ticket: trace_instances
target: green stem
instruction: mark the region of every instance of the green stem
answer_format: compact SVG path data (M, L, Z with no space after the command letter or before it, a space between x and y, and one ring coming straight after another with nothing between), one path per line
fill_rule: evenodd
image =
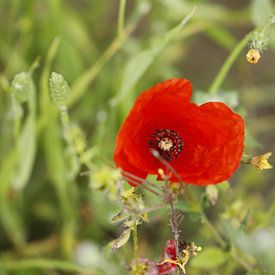
M66 271L73 272L85 272L85 274L94 274L94 271L88 268L85 268L77 265L70 262L60 260L44 259L27 259L25 260L14 260L0 261L0 266L5 270L9 271L13 270L32 269L50 269Z
M247 34L237 45L233 50L224 63L216 76L209 89L209 93L214 96L218 91L229 71L234 63L241 52L249 42L250 36L253 32L257 31L258 29L256 28ZM263 33L270 27L271 27L273 23L272 18L268 20L268 21L260 31Z
M209 93L212 95L215 95L218 91L228 73L235 61L242 51L246 46L247 45L250 38L249 34L244 37L237 45L233 50L224 63L220 69L214 80L211 85L209 89Z
M214 237L223 249L224 248L226 247L226 243L223 239L220 234L213 225L205 214L205 213L202 212L201 214L202 220L203 220L205 224L211 232ZM252 271L253 269L253 268L241 255L237 255L236 251L233 250L232 249L230 254L233 259L238 263L247 271Z
M135 266L134 273L135 275L139 275L139 254L138 239L137 224L137 220L135 220L133 228L133 237L134 253Z
M231 251L231 257L238 263L246 270L249 272L253 271L253 268L250 264L234 251Z
M118 31L117 29L118 34L118 38L122 38L124 33L123 28L124 30L125 14L126 4L126 0L120 0L119 8L118 23Z
M219 244L224 248L226 247L226 243L223 239L220 234L217 230L212 224L208 218L205 214L205 213L202 212L201 215L202 219L204 223L208 228L211 232L214 237Z
M68 106L70 108L80 100L87 90L90 84L91 84L98 74L102 69L121 47L122 47L123 43L129 34L133 31L134 27L133 25L130 25L124 30L123 35L123 39L117 38L115 38L108 48L105 51L93 65L79 77L76 81L72 86L71 91L71 95L70 100Z

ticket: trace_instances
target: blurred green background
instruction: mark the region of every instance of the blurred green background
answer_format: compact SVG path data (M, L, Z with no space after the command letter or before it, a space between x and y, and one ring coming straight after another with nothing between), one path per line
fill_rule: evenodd
M115 198L115 185L110 185L113 171L110 167L116 134L138 94L155 83L174 77L186 77L193 83L193 101L200 103L211 99L208 90L218 71L231 51L245 35L256 27L262 27L274 12L275 4L272 0L130 0L126 1L106 0L0 0L0 229L0 274L127 274L127 266L134 257L131 242L113 253L104 247L107 243L119 235L120 227L110 223L110 217L118 212L119 203ZM185 213L181 227L183 240L194 241L203 248L202 256L191 261L187 269L189 274L275 274L275 266L272 258L275 245L275 194L273 170L259 171L248 165L241 165L234 177L218 187L218 198L215 206L210 203L211 190L192 186L188 188L194 199L191 203L183 196L176 205ZM274 133L275 129L275 28L271 27L266 34L269 39L269 45L258 64L250 65L245 58L247 48L243 50L214 99L224 101L245 117L247 129L246 140L246 153L252 155L275 151ZM168 209L163 209L149 214L150 222L141 226L139 231L141 256L159 261L166 240L171 238L168 222ZM68 113L62 115L50 99L49 82L52 71L62 74L71 88L68 104ZM195 5L197 9L190 21L183 27L179 24ZM156 204L158 199L144 191L146 202L150 205ZM91 175L80 176L80 171L91 170ZM16 73L26 72L15 77Z

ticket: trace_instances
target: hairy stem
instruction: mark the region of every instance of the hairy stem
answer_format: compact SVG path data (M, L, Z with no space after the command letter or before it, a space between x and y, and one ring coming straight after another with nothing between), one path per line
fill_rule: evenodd
M209 89L209 93L214 96L218 91L229 71L239 55L240 55L241 51L245 48L248 43L250 39L250 35L259 29L256 28L247 34L236 46L226 60L220 69ZM272 26L273 22L272 18L270 18L264 26L259 30L263 33L270 27Z
M241 52L245 47L250 39L248 34L241 40L233 50L224 63L217 74L209 89L209 93L212 95L215 95L218 91L228 73L234 63Z
M177 259L180 259L179 242L179 232L178 227L177 216L173 201L172 198L170 202L171 214L171 227L174 237L175 247L176 251L176 255ZM181 275L183 274L182 270L178 269L178 271L179 275Z
M139 254L138 239L137 224L137 220L135 220L133 227L133 238L134 254L135 266L134 273L135 275L139 275L140 274L139 269Z

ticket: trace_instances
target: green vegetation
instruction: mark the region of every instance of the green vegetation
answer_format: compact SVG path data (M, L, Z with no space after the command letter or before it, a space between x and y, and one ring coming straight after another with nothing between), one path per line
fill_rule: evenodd
M231 1L193 0L89 0L27 0L0 0L0 228L0 274L38 275L47 274L126 274L129 263L138 257L132 243L127 241L131 234L128 229L124 245L113 252L107 245L124 231L110 220L119 212L118 185L119 172L114 169L112 156L117 132L138 94L156 83L172 77L187 77L193 84L193 101L199 104L213 99L223 101L243 116L246 122L246 154L252 156L275 151L274 132L275 126L275 81L274 72L275 52L274 3L270 0ZM186 265L187 274L251 274L274 274L275 266L273 252L275 245L275 178L273 170L260 171L251 165L242 164L232 179L213 187L188 186L174 205L185 215L179 226L182 239L202 247L202 251ZM143 223L133 235L138 238L139 256L159 262L165 242L172 237L169 221L169 210L156 195L138 187L148 211L148 222ZM268 43L257 65L246 62L246 53L257 34L252 30L263 31Z

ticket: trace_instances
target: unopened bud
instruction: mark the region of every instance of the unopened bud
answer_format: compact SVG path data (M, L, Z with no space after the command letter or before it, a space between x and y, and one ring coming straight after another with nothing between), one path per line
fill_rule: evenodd
M60 74L55 72L52 72L49 84L50 84L50 87L51 97L54 103L60 107L61 107L64 109L66 102L67 102L70 90L68 84L64 78L63 75Z
M252 64L257 64L261 57L260 51L257 49L253 49L253 48L251 49L247 52L246 57L247 61Z

